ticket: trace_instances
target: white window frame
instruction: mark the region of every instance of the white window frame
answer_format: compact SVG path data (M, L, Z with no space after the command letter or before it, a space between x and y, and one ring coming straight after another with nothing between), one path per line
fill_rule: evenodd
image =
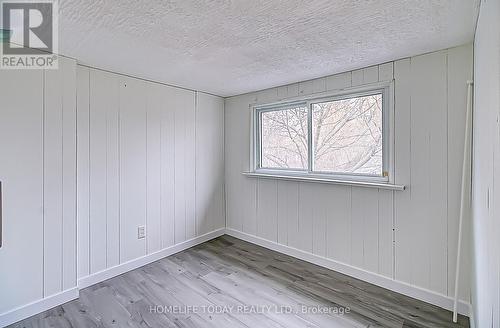
M273 176L311 179L313 182L318 180L325 181L369 182L387 184L392 184L394 175L393 155L394 143L393 135L394 125L393 121L394 113L394 108L393 93L394 86L393 82L384 82L358 87L345 89L335 92L321 93L303 97L297 97L278 102L263 104L255 104L251 105L252 111L252 123L251 162L251 174ZM382 93L382 176L376 175L345 173L340 172L336 173L330 172L314 171L312 136L312 105L317 103L347 99L357 97L372 95ZM303 170L298 169L280 168L268 168L260 166L262 146L261 145L261 129L260 114L264 112L279 110L283 110L289 108L295 108L300 105L307 107L308 123L308 168Z

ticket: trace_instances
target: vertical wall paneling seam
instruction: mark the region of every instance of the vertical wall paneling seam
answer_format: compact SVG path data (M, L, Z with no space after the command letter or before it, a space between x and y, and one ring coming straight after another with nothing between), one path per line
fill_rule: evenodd
M427 192L426 196L428 203L426 204L431 204L431 200L430 198L432 186L431 174L429 174L430 170L432 169L431 164L431 160L432 156L431 151L432 140L431 131L427 131L427 143L426 147L427 155L427 160L428 160L426 164L428 173L426 177L427 179ZM430 289L432 281L432 251L431 247L428 247L426 260L428 264L426 281L427 285L426 287ZM427 215L427 221L429 218ZM429 221L426 222L429 223Z
M148 149L149 142L148 133L148 127L149 109L148 102L149 96L148 89L149 91L149 86L146 81L145 87L146 87L145 93L146 95L145 107L146 106L145 114L146 134L145 132L146 140L146 145L145 149L146 153L145 159L146 163L146 183L145 198L146 202L145 211L145 226L146 236L144 245L145 249L145 254L149 254L149 248L150 239L148 231L149 223L149 208L148 204L149 204L148 200L149 194L149 172L148 168L149 163L148 154L149 156Z
M297 221L297 234L300 235L300 207L302 202L301 201L301 192L300 188L302 184L299 182L297 182L297 201L298 199L297 206L297 218L296 223ZM294 239L296 238L298 239L296 235Z
M278 206L279 194L278 189L279 191L279 184L280 182L276 180L276 200L277 200L275 204L276 206L276 223L275 221L276 227L276 242L280 241L279 240L279 223L278 225L279 217L278 219L279 213L278 215L279 210ZM326 229L325 230L326 232Z
M227 192L226 183L226 174L225 176L226 168L226 146L225 141L226 133L225 128L226 124L225 123L226 113L225 100L223 100L222 103L222 158L223 162L222 173L223 197L224 223L224 227L227 227L227 203L226 190Z
M427 145L426 143L427 159L428 160L426 164L427 168L427 172L431 172L432 167L431 166L431 160L432 156L431 147L433 141L431 131L427 129L426 139ZM431 285L432 267L432 251L430 247L428 247L426 260L428 264L426 281L428 289ZM429 205L431 204L430 197L432 189L432 179L431 174L426 174L427 182L427 192L426 197ZM429 219L429 217L426 218ZM429 223L429 221L426 222Z
M145 105L146 106L145 111L145 134L146 140L145 145L146 157L145 155L146 163L145 167L146 173L145 178L146 180L144 185L146 198L145 201L145 207L144 211L146 216L144 221L145 223L145 231L146 235L145 246L145 255L149 254L150 246L150 240L148 232L148 221L149 223L148 216L148 197L150 196L148 192L148 173L149 175L148 166L149 161L148 156L149 155L148 148L148 115L150 107L147 100L149 86L147 82L143 82L142 85L144 94L146 98Z
M392 243L391 252L392 250L391 258L391 262L392 270L391 275L392 273L391 279L396 280L395 268L396 248L396 236L395 232L396 222L395 205L396 201L395 192L391 192L392 210Z
M383 206L381 206L381 201L380 200L381 194L389 193L390 195L391 191L383 191L379 189L377 191L379 199L377 203L378 223L378 227L379 235L377 241L377 248L378 258L377 265L378 271L376 272L380 273L382 269L383 265L381 265L381 248L380 243L381 245L380 239L380 235L381 227L380 229L381 219L381 207L383 208ZM384 225L384 237L385 235L385 231L386 227L384 223ZM385 197L384 200L385 202ZM385 275L385 270L384 273Z
M121 183L121 108L120 95L121 83L118 79L113 83L119 83L117 87L118 87L118 94L117 123L117 150L118 154L117 158L118 174L117 182L118 184L118 198L117 196L118 202L118 263L120 264L122 263L121 250L122 249L121 244L121 224L122 220L121 215L121 192L122 188Z
M78 207L77 203L78 195L78 190L77 185L78 177L77 162L78 164L77 149L77 138L78 116L78 104L77 100L78 78L77 74L78 70L77 62L75 60L74 65L74 79L75 86L74 99L74 108L72 109L74 112L74 136L73 140L74 144L74 150L73 154L74 158L74 163L73 167L74 173L74 188L73 186L74 197L73 202L74 200L74 232L75 236L74 241L74 257L75 257L73 265L74 267L74 286L77 286L78 280L78 265L79 261L78 256Z
M325 240L324 249L324 257L328 257L329 247L328 228L329 215L329 211L327 210L323 213L324 217L324 242ZM325 89L326 87L326 78L325 80Z
M446 166L448 169L448 160L450 155L449 146L450 139L449 134L449 111L450 113L449 104L449 70L450 70L449 63L449 54L447 49L445 57L446 73L445 81L446 79L446 143ZM446 234L446 257L448 261L450 252L449 243L449 205L448 201L449 197L449 183L448 178L449 172L447 172L446 179ZM450 295L449 280L449 260L446 266L446 295Z
M398 183L395 178L395 173L397 157L396 138L396 128L397 114L396 107L397 109L396 98L397 82L395 78L395 70L396 64L395 60L392 64L393 70L392 75L392 79L394 86L392 96L390 100L393 102L392 111L393 117L391 129L393 137L392 138L393 161L392 163L393 170L392 170L394 182ZM396 202L395 193L393 192L391 193L392 205L392 246L391 244L392 254L391 258L392 266L392 279L396 280L396 273L395 275L396 267L396 206Z
M79 258L78 254L79 250L79 246L78 245L80 240L78 230L78 210L79 206L78 197L78 156L77 158L78 150L78 91L79 81L77 76L75 79L76 90L75 88L75 168L74 166L75 172L75 225L75 283L78 287L78 276L80 275L80 271L78 268L79 263ZM78 76L78 67L75 63L75 75Z
M89 142L88 140L89 147L88 160L88 208L88 245L89 250L88 260L89 274L93 273L92 266L92 258L93 256L91 246L92 234L91 230L92 224L91 225L92 211L92 191L91 193L92 183L91 179L92 173L91 165L92 161L92 146L91 142L92 112L91 114L92 105L91 101L92 97L92 86L91 79L94 74L90 68L89 71L88 77L89 89L88 114L88 128L87 126Z
M311 244L310 245L311 253L315 254L314 253L314 228L312 228L311 231L310 236L311 236L310 240ZM312 215L312 222L314 226L316 220L318 219L317 217L317 213L315 213L314 208L314 204L312 209L308 212ZM312 134L312 130L311 128L311 132Z
M74 215L75 225L74 229L75 237L74 244L75 242L75 248L74 252L75 258L74 262L75 276L75 285L77 285L78 277L79 273L78 266L79 261L78 256L78 245L79 241L78 224L78 202L78 161L77 157L78 149L78 114L77 107L78 109L78 93L78 87L76 87L74 95L74 101L75 106L73 110L74 110L74 130L75 134L74 139L74 147L75 145L74 154L75 158L74 167L73 166L75 176L74 185L74 192L75 196L74 203ZM75 85L78 86L78 80L77 75L78 67L75 61Z
M362 237L363 235L362 248L362 254L361 267L366 266L365 257L366 239L366 229L367 221L366 223L367 217L368 216L364 213L363 212L362 220L364 227L363 225ZM364 77L364 70L362 70L361 73ZM378 198L377 201L378 203ZM351 201L352 203L352 200Z
M75 262L75 285L78 286L78 278L80 274L79 265L79 246L78 217L79 202L78 189L79 191L78 184L79 179L78 168L78 156L77 158L78 150L78 101L78 92L79 86L78 71L78 67L75 62L75 84L76 86L74 95L75 97L75 140L74 138L75 146L74 152L75 156L75 161L74 165L75 175L75 206L74 210L75 220Z
M108 162L108 156L109 148L108 150L109 142L109 124L110 118L108 117L109 111L108 106L105 110L104 120L105 118L105 147L106 151L105 158L105 206L105 245L105 267L107 268L109 267L108 262L109 264L108 253L109 248L108 237L108 208L109 210L108 201Z
M261 179L257 179L255 183L255 224L256 230L255 228L255 233L258 237L260 235L259 232L260 227L258 213L259 215L259 206L260 204L259 199L259 195Z
M413 99L413 93L409 91L408 107L410 107L409 111L410 113L410 123L408 127L410 131L409 141L410 143L410 160L408 161L410 164L410 172L408 172L408 177L410 181L410 186L409 191L410 205L413 198L413 190L412 186L413 170L411 156L413 152L413 131L411 122L413 122L413 105L412 107ZM413 64L413 60L411 57L409 60L409 81L407 81L411 89L412 83L412 76ZM413 270L410 270L409 282L412 283L414 282L413 275ZM409 250L410 256L412 255L413 251L412 249Z
M349 219L349 224L350 228L349 235L350 233L349 250L350 257L349 262L349 264L352 264L352 257L353 259L352 252L352 245L353 239L352 230L353 232L352 225L352 217L353 219L352 212L352 186L349 186L349 214L350 212ZM351 84L352 82L352 76L351 78Z
M196 207L197 201L197 185L198 187L197 180L197 150L196 152L197 146L197 126L196 121L197 123L198 101L198 91L195 91L194 94L195 98L194 115L194 174L195 178L194 179L194 212L194 224L195 222L194 229L194 235L198 237L198 220L197 205Z
M79 202L78 189L79 191L78 183L79 179L78 168L78 156L77 158L79 141L78 132L78 97L79 81L77 76L75 82L76 87L75 94L75 140L75 161L74 165L75 175L75 209L74 213L75 217L75 270L76 275L75 278L75 284L78 285L78 278L80 274L80 270L78 269L79 263L79 244L78 217ZM75 63L75 75L78 76L78 68Z
M393 104L393 125L392 129L394 137L393 138L393 165L394 171L393 169L394 176L393 174L394 183L399 183L396 180L396 175L395 173L397 165L397 159L398 155L397 151L396 142L397 135L396 134L396 128L397 116L398 114L396 110L397 106L396 99L397 86L398 87L396 79L396 60L393 63L393 76L394 86L392 98ZM394 193L392 193L392 216L393 214L392 223L392 279L396 280L396 273L395 275L396 267L396 198ZM408 192L408 186L405 191Z
M45 298L45 250L44 252L45 246L45 187L44 189L45 183L45 121L46 101L45 90L46 92L45 80L45 76L46 72L44 69L42 72L42 103L42 136L41 140L42 152L42 210L42 298Z
M90 111L91 103L91 83L90 78L91 74L91 70L87 68L88 96L88 103L87 101L88 108L87 112L88 114L88 123L87 127L88 137L88 156L87 160L88 174L88 217L87 223L88 227L87 235L88 243L88 255L87 259L88 263L88 273L90 276L91 270L91 236L90 238L91 230L90 216L91 214L91 194L90 190L91 182L90 166L91 160L91 137L90 133L91 115L91 109Z
M254 169L255 158L253 149L254 145L254 141L255 137L253 131L253 112L252 108L253 104L252 105L253 99L248 106L248 109L250 113L250 118L247 122L249 131L249 142L250 146L247 151L248 151L248 155L251 163L249 167L250 170ZM245 227L244 222L245 220L241 212L238 216L238 220L237 222L240 227L240 231L245 231ZM256 212L257 201L256 192L257 191L253 190L256 202L254 203ZM251 187L253 183L257 187L258 183L258 179L256 179L255 182L249 182ZM248 163L245 163L245 167L247 167ZM257 230L255 230L255 235L257 235ZM241 158L239 162L241 166ZM255 222L255 226L257 226L256 224Z
M293 201L294 206L294 210L297 215L297 219L298 217L298 213L299 203L298 205L299 197L298 191L299 187L299 183L295 182L292 183L295 185L297 193L296 192L296 197L295 201ZM290 246L290 235L288 225L288 211L287 213L287 224L285 225L286 227L286 245L289 246ZM288 207L289 198L289 194L286 194L287 203L286 201L286 203Z
M449 162L448 164L449 154L449 107L449 57L449 52L447 49L445 58L446 74L446 167L449 168ZM450 253L449 246L449 205L448 201L449 197L449 190L448 171L446 177L446 230L446 259L448 259ZM446 269L446 295L450 295L449 284L448 280L449 274L449 265L447 262Z
M377 189L377 273L380 273L380 260L381 256L380 251L380 197L381 197L380 193L380 189Z
M259 195L260 179L257 179L255 183L254 195L255 195L255 219L255 233L258 237L259 233L259 222L257 215L258 215L259 203ZM243 225L243 219L242 221L242 227Z
M222 182L222 197L223 205L222 210L223 208L224 222L224 227L227 227L227 208L226 185L226 159L225 154L226 150L225 139L225 131L226 123L225 119L226 115L225 110L225 103L226 103L225 99L223 99L222 106L222 164L223 168L222 173L223 171L222 177L223 181Z
M163 181L163 162L162 164L163 156L163 107L161 107L159 111L159 130L160 128L159 135L159 139L160 137L159 144L160 150L159 152L160 172L159 178L160 182L159 195L160 202L159 211L159 245L160 249L163 249L163 223L162 225L163 217L163 188L164 190Z
M391 278L395 280L396 279L395 274L395 263L396 253L395 248L396 244L395 235L395 211L395 195L394 191L391 192L391 196L392 208L391 207L392 215L392 242L391 246L392 254L391 253L392 274Z
M187 156L188 150L188 144L187 140L188 136L187 124L186 115L185 111L183 111L183 139L182 144L184 145L183 154L183 158L182 165L184 166L183 171L182 181L184 185L183 188L183 197L184 207L183 205L184 213L184 236L182 241L185 241L187 239L188 223L187 225L188 217L188 209L187 192L186 170Z
M61 145L60 143L61 151L61 168L62 170L60 179L62 191L61 194L61 223L60 250L61 270L60 291L63 291L64 271L64 223L64 200L65 202L64 191L64 145L65 141L64 136L64 110L65 106L64 102L64 98L65 91L60 92L60 102L61 106L60 110L61 124ZM60 69L58 72L61 75L59 81L59 89L63 91L64 78L64 75Z
M223 171L222 178L222 207L224 218L224 227L227 227L227 208L226 185L226 101L227 100L223 99L222 106L222 173Z
M412 126L411 122L413 122L412 111L413 113L412 102L413 94L414 93L410 92L408 102L409 100L409 112L410 120L409 118L410 123L408 129L409 127L409 135L410 133L409 140L409 150L410 156L411 157L412 151L413 141L412 130ZM409 193L410 203L412 200L412 165L412 160L410 158L409 162L410 168L410 170L408 174L410 187L408 191ZM412 85L412 64L413 58L409 58L410 88ZM412 275L413 270L410 270L410 283L414 283L413 273ZM410 248L410 254L413 252Z
M289 246L288 230L288 220L289 216L288 215L288 209L287 209L286 214L287 224L285 224L285 237L286 235L285 244L287 246ZM288 204L290 204L290 202L288 198L289 193L285 193L285 203L287 206L288 208ZM297 204L297 202L292 203L295 204ZM278 221L277 219L276 221ZM298 214L298 211L297 212Z
M183 153L183 159L182 164L184 167L182 171L183 172L182 181L184 185L183 188L183 197L184 207L183 205L184 213L184 237L182 241L187 240L188 225L187 220L188 222L188 209L187 190L186 168L188 149L188 139L188 133L187 124L186 113L187 112L183 111L183 140L182 142L184 146Z
M273 217L274 217L275 241L278 242L279 240L279 225L278 223L279 219L279 215L278 211L279 211L278 207L279 203L279 192L278 194L279 186L279 181L276 180L275 183L275 197L276 197L274 213Z
M77 145L76 136L77 114L77 105L76 92L78 84L77 69L76 62L71 61L73 74L72 78L74 83L74 88L73 99L69 98L74 106L70 107L71 113L71 128L72 132L71 139L72 151L70 154L74 161L71 166L72 174L72 179L69 180L73 184L72 193L69 199L71 200L73 207L72 216L72 220L74 225L73 230L74 235L73 244L73 256L72 269L74 273L74 276L71 276L71 281L74 281L73 286L76 286L77 279L78 273L77 263L78 259L77 254L77 207L77 191L76 187L77 175L76 165L77 161L76 153ZM64 290L64 282L63 286L62 290Z
M176 146L177 140L177 135L175 127L176 127L176 118L177 120L175 106L172 110L173 130L173 151L172 151L174 156L172 168L173 168L173 176L172 174L173 180L173 203L172 201L173 207L173 211L170 213L173 214L172 220L173 224L172 230L173 232L172 244L176 244L176 203L175 197L176 185L176 158L178 154L177 155L175 144ZM167 110L170 111L170 108Z

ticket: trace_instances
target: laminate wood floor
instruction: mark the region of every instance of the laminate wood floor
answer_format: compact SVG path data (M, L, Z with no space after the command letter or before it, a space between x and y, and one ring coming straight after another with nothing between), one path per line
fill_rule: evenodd
M223 328L254 327L258 328L321 327L343 328L352 327L379 327L398 328L437 327L469 327L468 317L460 316L458 324L452 324L450 312L437 307L303 261L227 236L223 236L80 291L80 298L19 322L10 327L211 327Z

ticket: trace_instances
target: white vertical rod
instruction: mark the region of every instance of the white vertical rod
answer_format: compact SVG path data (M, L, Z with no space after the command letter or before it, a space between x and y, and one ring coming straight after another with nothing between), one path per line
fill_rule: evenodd
M472 118L471 120L472 94L472 89L473 81L468 80L467 83L467 103L464 144L462 175L461 186L461 200L459 222L458 240L457 251L454 294L453 315L453 322L457 323L458 312L457 314L459 287L460 269L461 250L462 238L463 220L466 208L465 206L470 203L470 190L467 194L467 183L468 173L470 173L470 137Z

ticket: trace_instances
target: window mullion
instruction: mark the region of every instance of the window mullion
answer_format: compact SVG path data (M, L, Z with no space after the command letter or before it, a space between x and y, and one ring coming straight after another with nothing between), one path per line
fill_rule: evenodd
M312 104L308 102L308 114L307 119L308 145L308 172L311 172L310 173L314 171L314 164L313 149L313 145L312 134L313 136L312 129L313 124L312 111Z

